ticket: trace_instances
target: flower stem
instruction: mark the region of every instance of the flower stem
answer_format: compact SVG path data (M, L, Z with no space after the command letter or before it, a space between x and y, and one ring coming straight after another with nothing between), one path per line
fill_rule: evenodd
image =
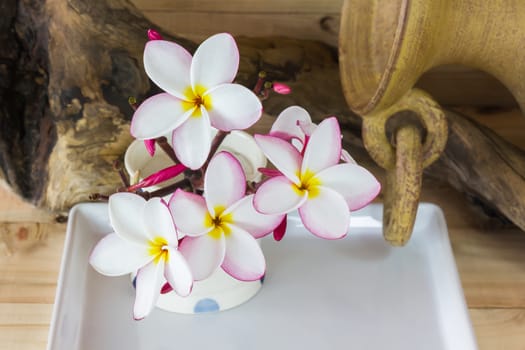
M266 72L264 71L260 71L258 75L258 79L254 88L253 91L258 97L261 92L262 88L263 88L266 77Z
M221 144L229 133L221 130L219 130L214 139L212 142L209 154L207 159L201 169L203 174L205 173L211 159L214 156Z
M192 186L190 180L185 178L185 179L179 181L173 184L157 190L150 193L148 193L149 197L149 198L154 197L162 197L170 194L174 192L178 189L190 188L191 190Z
M119 160L115 160L113 163L113 167L118 173L124 186L129 188L130 184L129 180L123 169L122 164Z
M175 164L180 164L180 162L177 157L173 149L169 143L168 142L166 137L162 136L163 137L155 138L156 142L161 148L170 158Z
M138 103L135 97L134 96L130 96L128 99L128 103L133 110L136 111L138 107Z

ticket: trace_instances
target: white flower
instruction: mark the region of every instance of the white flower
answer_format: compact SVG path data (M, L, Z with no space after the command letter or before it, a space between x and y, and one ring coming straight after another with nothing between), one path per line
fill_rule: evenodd
M255 209L264 214L285 214L297 208L302 221L306 228L314 234L322 238L335 239L345 236L349 227L350 211L358 209L369 203L380 192L380 185L373 175L364 168L356 164L350 163L339 164L341 157L341 135L337 120L333 117L326 119L314 130L309 138L305 139L304 156L293 146L281 138L267 135L255 135L256 141L264 153L281 174L270 178L259 187L254 198Z
M150 79L166 92L150 97L139 106L134 115L131 126L131 134L138 139L152 139L173 131L173 145L177 156L182 163L192 169L199 169L206 160L210 150L212 137L211 126L224 131L248 128L258 120L262 113L262 106L258 98L252 91L241 85L231 83L237 74L239 62L239 54L235 41L231 35L223 33L210 37L200 45L193 56L180 45L164 40L155 40L147 42L144 53L144 67Z
M195 279L199 280L207 278L220 266L227 273L238 280L251 281L260 279L265 271L265 260L260 247L255 239L269 234L282 221L283 215L264 215L257 212L253 206L253 195L245 196L246 180L239 161L228 152L220 152L214 156L210 162L204 181L204 197L177 189L169 203L169 207L175 220L178 231L186 235L180 244L180 251L187 259Z
M178 239L174 223L166 203L161 198L153 198L147 201L140 196L130 193L116 193L110 197L108 206L110 221L115 232L104 237L95 247L90 257L90 263L99 273L109 276L118 276L136 272L136 295L133 313L135 319L141 319L149 314L156 302L163 284L167 281L179 296L186 296L191 292L193 278L187 262L178 250Z

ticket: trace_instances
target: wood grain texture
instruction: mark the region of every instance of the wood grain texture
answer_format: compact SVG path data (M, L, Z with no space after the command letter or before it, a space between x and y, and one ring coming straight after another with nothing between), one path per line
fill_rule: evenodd
M342 6L339 53L343 90L349 104L354 112L365 115L388 108L403 97L429 69L446 64L458 64L480 69L491 74L508 87L520 106L525 111L525 58L521 39L525 29L525 3L505 0L486 2L471 0L454 0L437 2L417 1L346 0Z
M480 350L521 350L525 349L525 338L524 334L525 328L525 309L471 309L470 314L475 329Z
M281 13L296 14L313 13L317 14L321 13L336 14L340 12L344 0L325 0L321 1L315 0L267 0L263 1L257 0L230 0L226 2L220 2L213 0L131 0L141 11L189 12L224 13Z
M305 14L270 13L266 14L254 13L215 13L198 12L194 13L145 11L144 15L157 25L171 32L200 42L207 37L218 32L229 32L236 36L240 35L254 37L283 36L300 39L318 40L335 47L338 41L337 36L340 18L338 14L309 13ZM250 31L245 30L252 27Z

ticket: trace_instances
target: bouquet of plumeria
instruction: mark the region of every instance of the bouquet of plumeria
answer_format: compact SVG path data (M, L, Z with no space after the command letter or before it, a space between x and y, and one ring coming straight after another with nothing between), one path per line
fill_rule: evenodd
M147 99L136 108L131 125L131 133L136 139L143 140L149 153L153 156L158 145L171 156L174 164L108 197L109 218L114 232L104 237L95 247L90 258L91 265L102 274L113 277L136 272L135 320L149 315L161 291L171 290L181 296L190 295L194 281L205 280L219 267L234 278L243 281L259 280L265 274L266 262L257 239L273 233L275 240L282 240L286 230L286 214L297 210L305 228L313 234L324 239L338 239L344 237L348 230L351 212L368 204L380 192L380 184L370 172L358 165L341 146L341 133L337 119L331 116L315 126L307 111L297 106L289 107L280 114L267 135L255 135L255 141L275 168L258 169L265 177L258 183L248 182L239 161L229 152L216 152L219 144L230 131L246 129L258 121L262 113L262 102L271 87L282 94L290 91L284 84L266 85L262 90L259 82L254 91L232 82L237 74L239 55L235 41L230 34L217 34L204 41L193 56L179 44L163 40L155 31L150 31L144 54L144 67L149 78L164 91ZM143 188L182 175L184 179L159 191L148 193ZM164 138L171 132L171 141Z

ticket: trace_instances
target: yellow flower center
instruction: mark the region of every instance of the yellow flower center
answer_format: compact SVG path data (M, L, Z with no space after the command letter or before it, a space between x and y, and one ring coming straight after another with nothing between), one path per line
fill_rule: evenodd
M231 229L230 224L233 223L233 213L223 214L225 208L222 206L218 206L214 208L215 212L215 217L213 217L208 213L205 219L205 226L213 229L207 234L211 237L215 239L220 239L223 235L227 236L231 233Z
M153 257L154 264L158 264L162 260L168 263L169 257L169 252L167 249L168 243L166 239L158 236L151 240L149 242L148 254Z
M320 188L321 182L315 175L311 170L307 169L304 173L298 173L297 175L299 178L299 184L293 184L293 188L295 192L302 196L306 190L309 199L315 198L320 192Z
M200 85L196 85L194 89L191 87L186 88L184 93L185 99L182 103L184 111L194 110L191 117L202 117L201 106L208 110L211 108L211 96L207 95L204 95L206 91L206 88Z

